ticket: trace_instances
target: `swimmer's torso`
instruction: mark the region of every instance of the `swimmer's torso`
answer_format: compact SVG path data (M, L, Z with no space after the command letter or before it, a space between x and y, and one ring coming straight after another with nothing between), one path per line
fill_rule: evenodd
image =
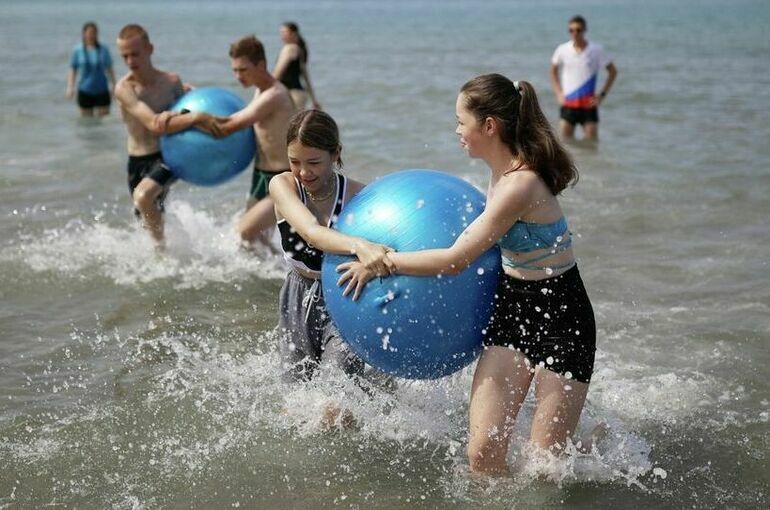
M260 94L259 100L274 101L276 105L268 117L254 124L254 128L258 143L258 169L272 171L283 171L289 169L286 138L289 122L295 111L294 104L288 91L282 83L276 82L274 86Z
M154 112L159 113L168 109L183 93L182 82L176 74L159 71L153 83L144 85L140 83L130 76L123 78L137 95L138 99L148 105ZM128 131L128 140L127 147L129 155L140 156L160 152L159 138L151 132L137 119L121 108L121 112Z

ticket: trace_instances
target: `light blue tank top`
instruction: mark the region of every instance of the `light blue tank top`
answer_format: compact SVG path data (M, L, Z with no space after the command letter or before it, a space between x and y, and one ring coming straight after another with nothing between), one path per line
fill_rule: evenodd
M525 253L543 249L550 248L549 252L523 262L513 260L508 257L503 256L503 264L512 268L545 270L545 268L533 264L556 254L566 251L572 243L566 220L563 216L554 222L545 224L517 221L497 243L502 248L513 252ZM574 266L574 260L569 263L555 267L551 265L551 269L559 269Z

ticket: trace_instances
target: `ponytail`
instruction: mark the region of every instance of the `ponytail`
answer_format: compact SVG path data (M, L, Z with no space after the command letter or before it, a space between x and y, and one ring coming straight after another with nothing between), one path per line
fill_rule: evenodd
M501 140L509 149L518 163L511 171L515 171L526 167L537 173L543 180L553 195L557 195L567 187L576 183L579 177L577 169L570 156L557 139L548 121L540 108L534 87L527 81L512 82L507 78L498 74L480 75L466 83L460 90L465 96L466 107L481 121L489 117L494 118L499 123Z

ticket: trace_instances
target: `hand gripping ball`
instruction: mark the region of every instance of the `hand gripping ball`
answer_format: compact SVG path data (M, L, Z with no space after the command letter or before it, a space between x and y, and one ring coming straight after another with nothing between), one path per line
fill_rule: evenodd
M437 378L453 373L473 361L482 348L482 333L492 312L495 292L501 270L501 253L495 245L477 259L471 266L456 276L413 276L397 275L370 281L357 301L342 296L342 288L337 286L336 266L351 257L325 254L322 269L322 286L327 307L343 338L355 353L371 365L396 376L416 379ZM462 232L484 209L485 196L465 180L444 173L428 170L406 170L382 177L366 187L343 208L335 228L344 233L387 245L398 251L408 251L449 247Z
M230 179L245 169L254 158L257 146L253 129L249 126L219 140L197 129L193 128L169 135L162 136L160 142L164 162L177 177L193 184L205 186L214 186ZM245 104L240 97L224 89L213 87L207 87L194 90L185 94L172 106L171 111L207 112L215 116L228 116L244 108Z

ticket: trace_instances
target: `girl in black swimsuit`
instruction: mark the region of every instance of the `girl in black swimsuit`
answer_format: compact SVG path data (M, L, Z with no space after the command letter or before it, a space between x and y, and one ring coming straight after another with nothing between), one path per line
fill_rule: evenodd
M309 95L314 109L322 109L315 96L307 69L308 51L305 41L300 35L298 26L292 22L286 22L281 26L280 35L284 45L280 53L273 72L274 77L280 81L288 88L296 107L298 111L304 110ZM305 85L303 89L303 80Z

